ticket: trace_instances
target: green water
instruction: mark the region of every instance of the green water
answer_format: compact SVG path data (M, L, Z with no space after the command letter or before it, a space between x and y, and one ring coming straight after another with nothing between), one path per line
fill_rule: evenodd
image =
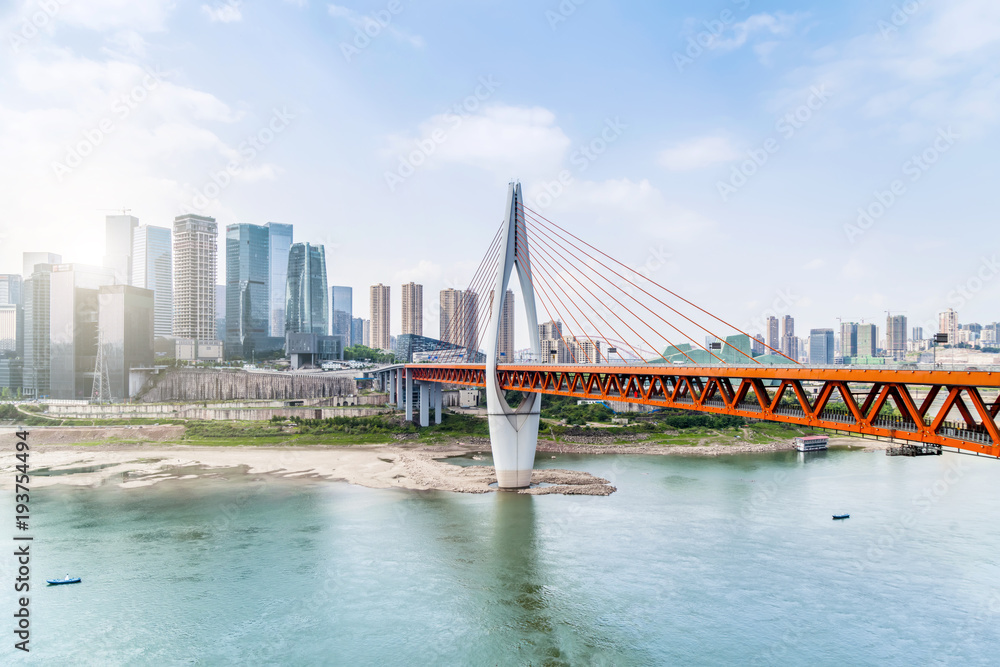
M28 658L12 649L12 557L3 557L3 664L94 665L236 664L525 665L774 664L845 665L996 664L1000 651L999 462L954 455L909 460L856 451L710 458L540 455L538 465L583 469L612 480L620 490L607 498L499 494L471 495L372 490L339 483L294 482L255 477L170 482L142 489L49 487L33 494L32 651ZM68 573L84 578L80 585L47 588L37 583ZM10 491L4 491L3 509L11 516ZM831 521L837 512L851 512L849 521Z

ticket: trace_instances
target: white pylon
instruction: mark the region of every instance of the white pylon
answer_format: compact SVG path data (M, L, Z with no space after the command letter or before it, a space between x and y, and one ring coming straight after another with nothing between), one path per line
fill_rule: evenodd
M510 408L497 379L498 352L497 343L506 293L512 270L516 268L526 313L531 351L535 359L539 359L541 351L527 237L523 219L520 182L509 184L508 201L499 258L498 273L494 288L491 312L486 341L486 402L494 464L500 488L524 488L530 485L539 428L541 395L537 393L527 393L517 409Z

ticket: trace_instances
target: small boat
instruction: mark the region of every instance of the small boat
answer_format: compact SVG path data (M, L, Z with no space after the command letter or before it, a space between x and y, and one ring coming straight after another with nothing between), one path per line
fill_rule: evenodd
M71 578L68 576L63 579L47 580L48 585L55 585L70 584L81 583L82 579L79 577Z
M850 518L850 514L837 514L833 515L833 520L841 520L845 519Z

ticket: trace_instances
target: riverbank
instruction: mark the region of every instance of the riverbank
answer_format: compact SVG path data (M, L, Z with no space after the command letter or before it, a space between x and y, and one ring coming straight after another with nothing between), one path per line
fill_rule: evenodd
M246 474L289 479L343 481L372 488L396 488L421 491L436 490L464 493L490 493L497 479L492 466L455 466L443 460L450 457L489 452L489 439L478 437L455 438L446 443L430 445L411 439L399 439L399 434L385 436L385 443L354 445L281 445L273 441L233 445L227 440L215 446L183 444L185 426L133 426L129 427L87 427L33 428L30 433L32 484L35 488L57 484L92 486L114 484L131 489L159 483ZM623 443L620 435L605 434L580 437L584 442L539 438L538 455L578 454L719 456L793 450L791 440L760 443L726 441L723 445L709 436L694 443L672 445L635 438ZM585 472L564 470L535 470L532 480L534 487L519 492L534 494L607 495L617 490L605 480ZM9 429L0 435L2 485L13 479L15 437ZM887 442L835 436L829 446L874 450L885 449Z

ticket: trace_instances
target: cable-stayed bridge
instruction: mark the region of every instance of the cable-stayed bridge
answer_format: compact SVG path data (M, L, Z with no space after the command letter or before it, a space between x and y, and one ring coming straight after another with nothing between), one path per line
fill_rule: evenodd
M441 385L485 387L492 444L500 487L523 487L529 484L537 437L541 396L545 394L726 414L953 448L964 452L1000 457L1000 371L963 367L924 367L913 364L874 366L805 366L761 342L767 354L753 355L747 332L614 258L524 204L519 183L510 184L504 222L498 230L441 339L461 342L467 352L446 363L420 363L382 369L377 375L392 399L413 416L412 391L418 388L420 420L426 426L432 402L439 422ZM516 272L530 339L528 359L509 364L499 347L503 327L509 327L508 284ZM507 391L523 391L526 398L513 410L504 398ZM461 363L485 348L486 364Z

